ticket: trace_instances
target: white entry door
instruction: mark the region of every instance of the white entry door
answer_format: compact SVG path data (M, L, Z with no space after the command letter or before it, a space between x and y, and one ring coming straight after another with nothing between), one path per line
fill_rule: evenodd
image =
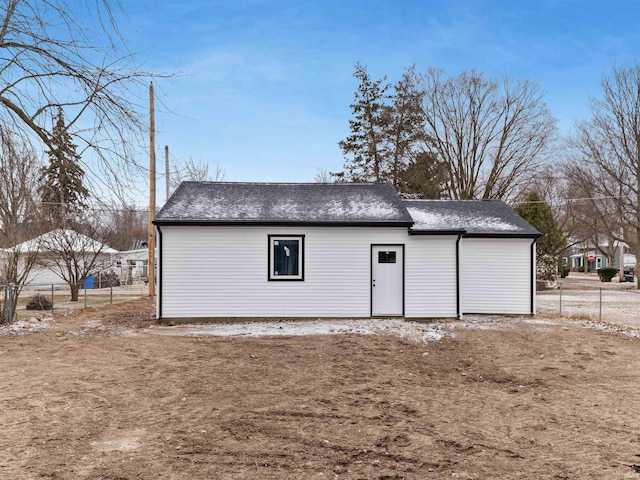
M402 316L404 312L404 245L372 245L372 257L371 262L372 266L371 279L371 316Z

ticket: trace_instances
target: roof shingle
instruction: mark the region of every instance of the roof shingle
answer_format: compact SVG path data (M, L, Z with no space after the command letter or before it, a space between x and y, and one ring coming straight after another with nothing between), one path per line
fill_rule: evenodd
M541 234L510 207L500 200L404 200L403 203L415 222L411 229L414 232L443 231L463 231L468 235L493 235L537 237Z
M156 216L155 224L187 223L218 224L253 224L270 223L293 224L365 224L408 226L414 223L391 184L375 183L359 184L272 183L183 182Z

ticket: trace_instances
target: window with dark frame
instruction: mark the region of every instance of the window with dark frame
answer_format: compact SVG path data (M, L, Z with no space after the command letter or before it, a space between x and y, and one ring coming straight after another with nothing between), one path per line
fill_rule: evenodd
M304 254L304 236L300 235L283 236L269 235L269 280L304 280L303 258Z
M394 251L379 251L378 254L378 263L382 264L383 263L396 263L396 252Z

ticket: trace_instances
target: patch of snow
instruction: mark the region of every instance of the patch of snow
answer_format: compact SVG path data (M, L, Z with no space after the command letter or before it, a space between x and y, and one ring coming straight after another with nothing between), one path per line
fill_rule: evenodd
M640 337L640 329L623 325L619 325L603 322L598 322L586 320L582 322L583 327L589 328L608 333L618 334L620 335L637 338Z
M444 214L440 213L428 212L412 207L406 207L415 223L412 229L419 230L436 230L457 229L500 231L519 231L520 227L506 222L499 218L495 217L464 215L453 213Z
M54 317L44 316L43 318L33 317L25 320L21 320L13 323L0 325L0 334L20 335L24 335L35 332L47 330L51 325Z
M208 219L213 218L221 220L235 220L247 218L253 219L257 219L261 218L262 207L259 202L253 201L249 198L238 198L232 209L229 207L228 203L218 198L210 198L203 195L193 195L195 196L178 199L166 212L166 215L173 218L193 218Z
M326 208L326 212L329 217L342 218L366 219L371 218L394 218L400 215L397 209L387 203L380 200L376 201L371 199L351 198L345 203L333 200L329 202Z
M158 335L181 336L218 336L231 337L244 336L248 337L281 336L333 335L342 334L381 335L389 335L416 341L438 341L446 334L441 324L424 324L396 319L363 319L361 320L328 320L306 321L261 322L230 324L210 324L184 325L172 327L161 327L155 326L145 330L146 332Z
M181 188L167 205L161 211L157 218L229 221L234 220L261 221L354 221L383 220L408 220L404 208L398 204L397 198L389 192L388 188L377 185L359 185L345 184L322 185L318 184L219 184L193 183Z

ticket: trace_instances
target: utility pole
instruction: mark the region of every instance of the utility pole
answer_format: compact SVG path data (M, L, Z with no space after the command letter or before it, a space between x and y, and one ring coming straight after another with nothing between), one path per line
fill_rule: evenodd
M170 195L170 175L169 154L169 149L168 145L165 145L165 161L166 183L166 193L165 202L167 201Z
M156 180L155 161L155 126L154 103L154 91L153 84L151 81L149 90L150 106L150 194L148 232L148 274L149 296L154 296L155 291L154 286L154 238L153 223L155 212L155 184Z

